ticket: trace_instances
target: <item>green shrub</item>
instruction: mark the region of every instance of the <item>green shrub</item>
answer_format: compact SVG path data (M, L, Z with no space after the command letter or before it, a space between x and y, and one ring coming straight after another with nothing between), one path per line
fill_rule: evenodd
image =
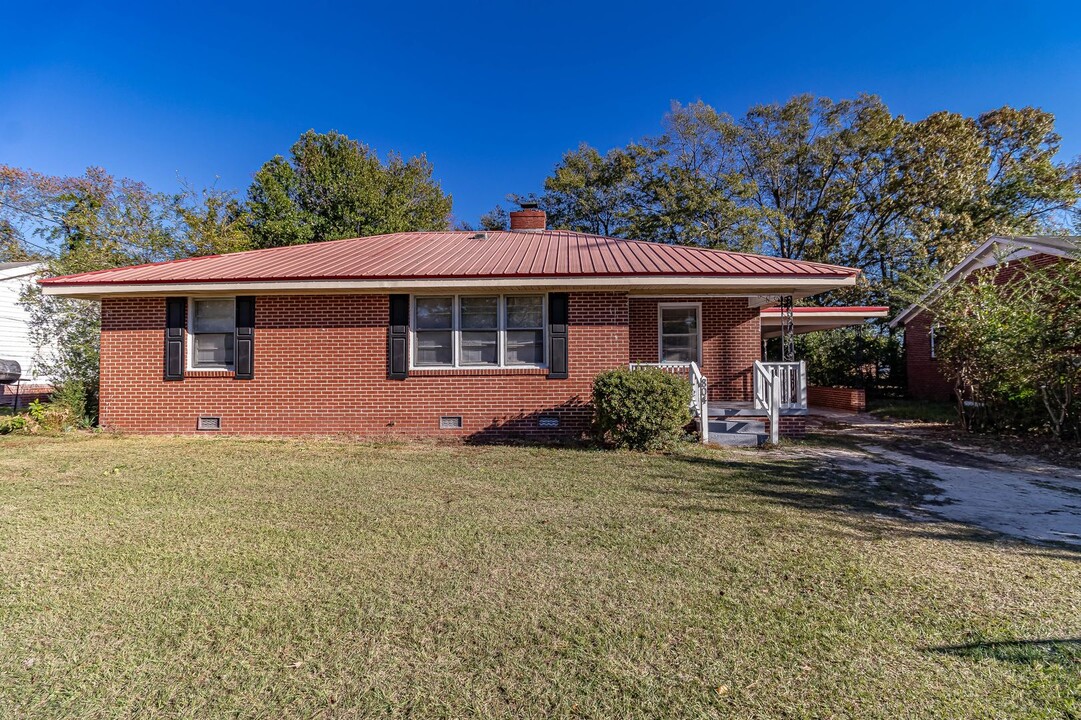
M92 425L93 419L88 416L88 394L86 384L78 380L70 380L61 383L52 396L50 404L51 416L48 423L60 427L87 426Z
M22 415L14 415L6 417L0 418L0 435L13 433L27 431L30 422L26 416Z
M655 368L645 368L636 370L622 369L604 372L595 378L593 388L593 402L595 410L595 430L598 437L604 443L618 447L647 451L658 451L670 449L682 438L684 428L691 419L690 409L691 387L689 381Z

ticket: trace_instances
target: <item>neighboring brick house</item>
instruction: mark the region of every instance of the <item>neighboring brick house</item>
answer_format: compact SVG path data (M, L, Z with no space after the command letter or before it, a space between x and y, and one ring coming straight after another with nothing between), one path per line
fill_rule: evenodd
M903 326L908 388L908 394L913 398L934 401L951 400L954 395L953 384L943 374L936 351L936 329L933 312L925 307L942 287L978 272L995 272L995 283L1006 284L1030 268L1042 268L1065 262L1077 260L1081 251L1081 238L1062 236L995 236L990 238L960 263L949 271L940 283L933 287L921 301L908 307L890 323L892 327Z
M317 434L550 438L582 435L589 427L591 384L596 373L634 363L696 363L708 380L711 401L747 404L752 398L752 367L761 357L761 308L785 294L799 298L855 283L857 270L824 264L547 230L543 211L528 209L512 213L510 232L413 232L195 258L41 280L46 293L102 300L100 422L106 428L143 433L185 433L208 427L227 433L269 435Z

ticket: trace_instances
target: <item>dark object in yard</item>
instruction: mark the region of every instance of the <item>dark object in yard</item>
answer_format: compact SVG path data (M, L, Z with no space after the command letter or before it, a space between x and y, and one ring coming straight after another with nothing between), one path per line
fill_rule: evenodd
M13 384L17 382L21 376L22 372L21 366L17 361L0 359L0 384Z

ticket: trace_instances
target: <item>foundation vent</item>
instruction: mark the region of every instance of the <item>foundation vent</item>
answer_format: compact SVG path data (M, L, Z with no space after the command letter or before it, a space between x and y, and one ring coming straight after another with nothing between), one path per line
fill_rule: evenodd
M463 426L462 416L441 416L439 422L440 429L461 429Z
M541 428L556 428L560 426L560 419L556 416L543 416L538 419L538 426Z
M197 421L197 431L221 431L221 416L200 416Z

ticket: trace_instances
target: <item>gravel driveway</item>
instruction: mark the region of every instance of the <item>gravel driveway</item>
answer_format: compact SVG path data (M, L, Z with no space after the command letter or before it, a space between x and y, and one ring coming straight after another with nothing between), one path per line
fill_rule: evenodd
M904 475L912 479L917 492L908 500L907 514L958 522L1031 542L1067 544L1081 548L1081 470L1050 464L1034 457L991 453L979 448L929 438L910 425L878 421L868 416L829 414L821 432L838 434L855 443L855 448L815 448L810 452L839 470L865 474L871 478Z

